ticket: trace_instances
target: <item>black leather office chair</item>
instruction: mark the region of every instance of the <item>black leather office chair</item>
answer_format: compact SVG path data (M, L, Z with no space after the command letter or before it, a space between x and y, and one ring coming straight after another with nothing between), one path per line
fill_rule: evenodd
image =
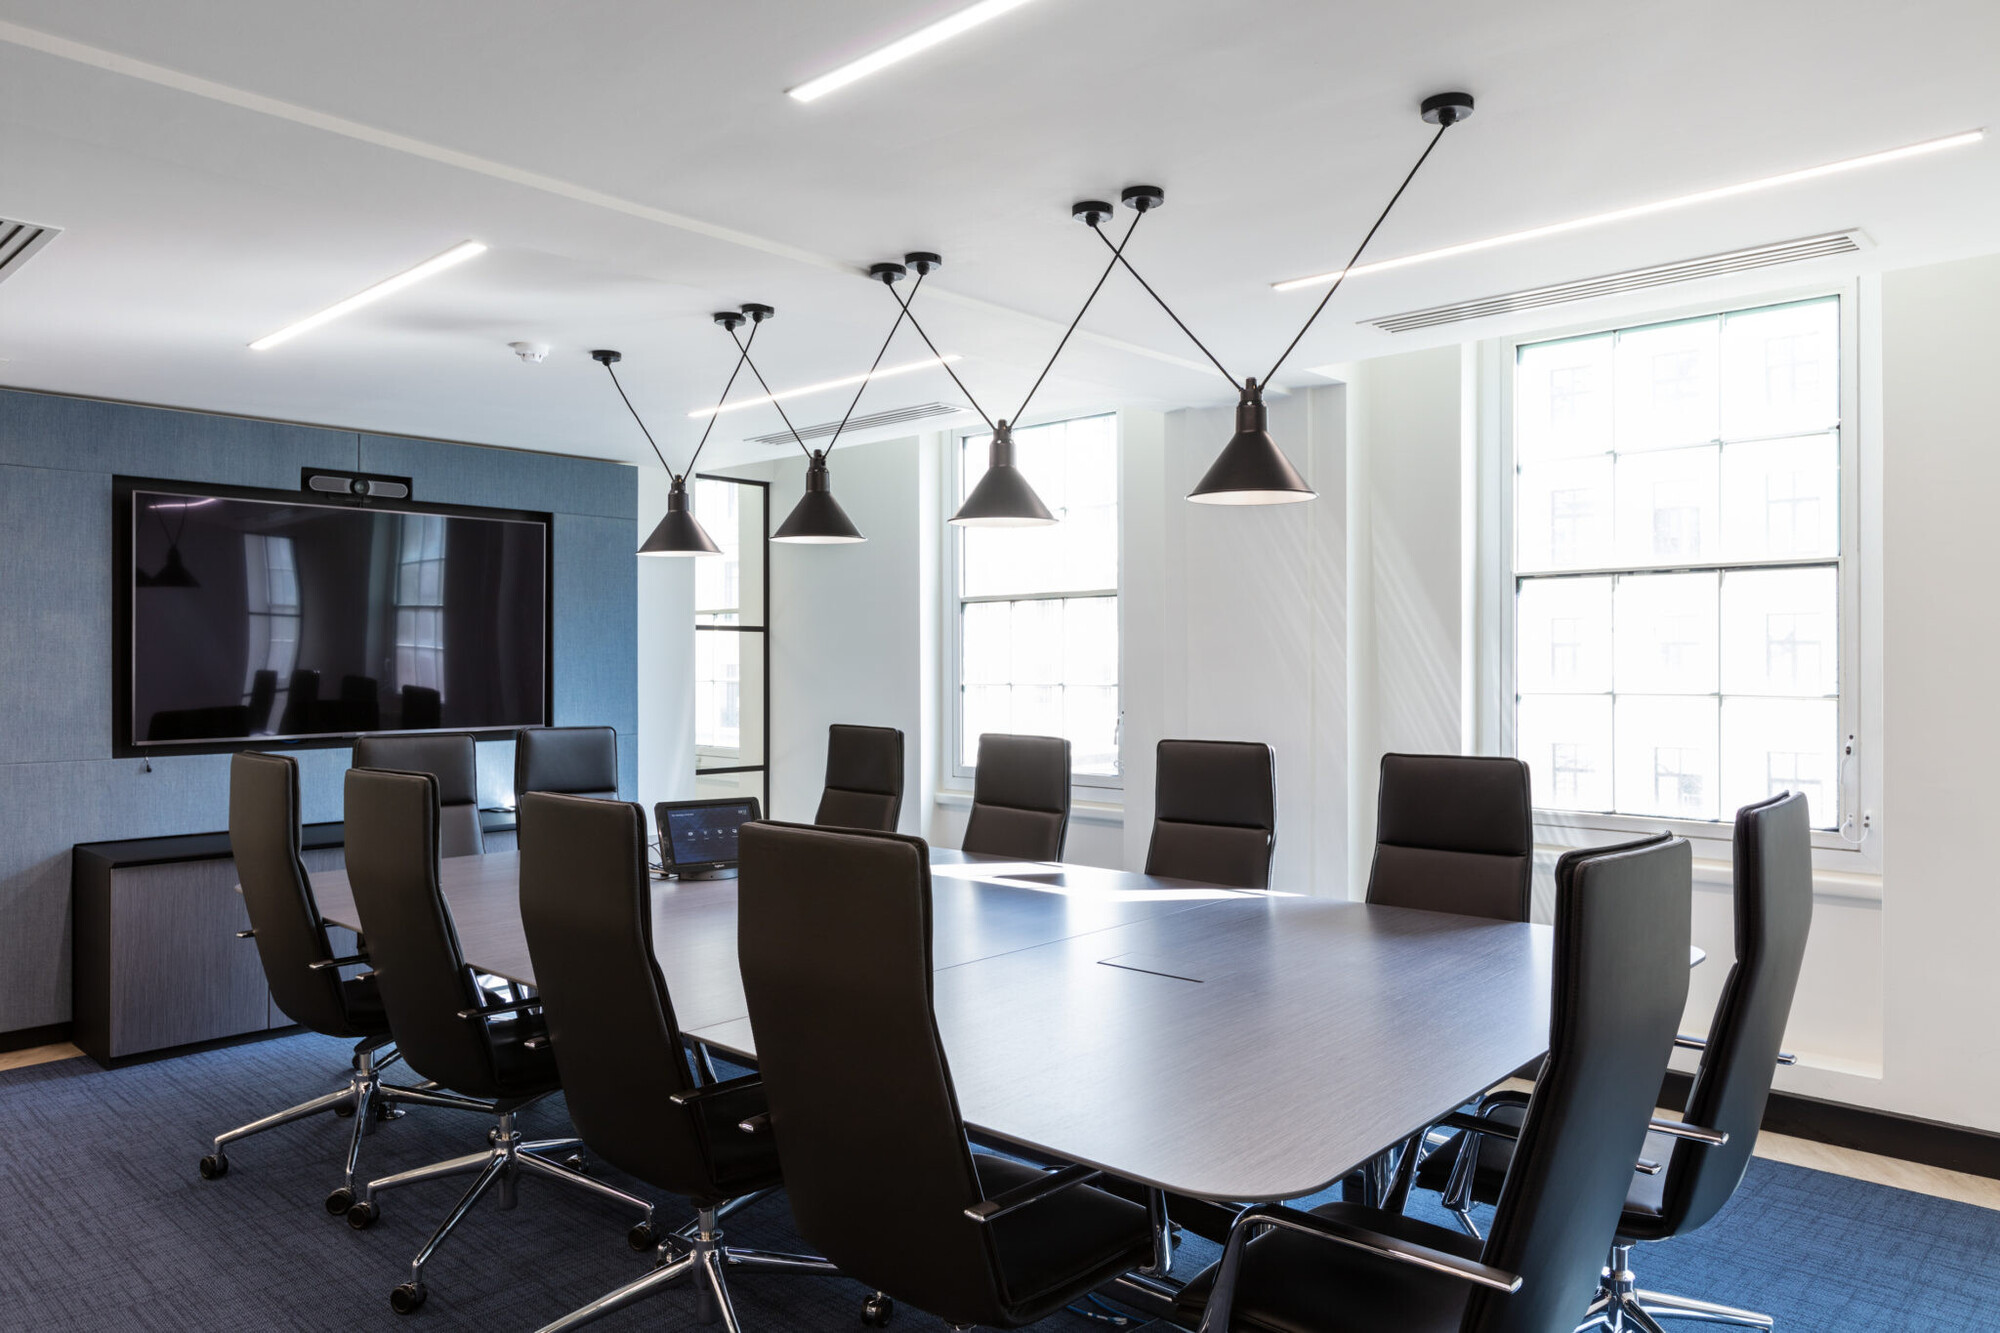
M1614 1305L1627 1326L1644 1331L1651 1320L1679 1318L1762 1329L1773 1327L1768 1315L1637 1289L1629 1261L1635 1242L1664 1240L1694 1231L1708 1222L1732 1196L1752 1154L1777 1065L1793 1062L1780 1048L1805 951L1812 913L1812 870L1807 798L1791 792L1739 810L1734 826L1735 961L1725 981L1706 1040L1679 1037L1676 1044L1703 1052L1684 1110L1685 1120L1729 1135L1727 1145L1697 1149L1658 1134L1649 1136L1641 1158L1648 1164L1632 1176L1596 1317L1609 1324ZM1479 1134L1469 1199L1489 1203L1499 1194L1513 1151L1507 1137ZM1430 1157L1417 1183L1447 1193L1464 1178L1462 1133ZM1517 1126L1527 1097L1503 1092L1490 1100L1481 1115L1495 1122Z
M650 1185L691 1200L698 1214L684 1253L662 1244L656 1270L544 1328L543 1333L578 1327L691 1275L706 1291L705 1299L730 1333L739 1330L724 1270L836 1273L826 1260L726 1247L717 1221L732 1201L746 1200L780 1185L779 1160L771 1134L746 1135L738 1126L767 1110L757 1075L699 1087L691 1077L670 994L654 953L645 819L641 807L621 802L532 793L520 801L522 919L571 1120L590 1151ZM633 1229L634 1248L647 1248L655 1241L648 1226Z
M1065 738L996 734L981 735L974 793L962 846L964 851L1036 861L1060 861L1066 835L1071 799L1070 744Z
M517 734L514 783L516 798L533 790L617 800L619 787L616 731L610 727L529 728Z
M560 1080L535 999L498 1005L483 993L461 951L454 922L439 882L438 783L431 774L349 769L345 779L348 878L366 935L382 1000L402 1053L413 1070L440 1086L452 1106L491 1113L498 1123L482 1151L366 1182L347 1215L350 1226L364 1230L378 1219L377 1192L427 1180L477 1172L475 1181L413 1259L409 1281L393 1289L390 1304L399 1313L411 1313L425 1301L424 1265L480 1198L497 1183L509 1207L520 1175L537 1174L630 1205L650 1226L652 1206L548 1156L580 1147L577 1138L525 1141L513 1122L515 1113L558 1090Z
M932 1008L931 896L927 846L920 838L754 822L742 829L739 922L740 967L790 1204L799 1233L848 1274L879 1289L863 1320L885 1322L892 1297L929 1311L956 1327L1030 1324L1123 1272L1156 1261L1147 1210L1083 1183L1096 1174L1076 1167L1052 1173L970 1150Z
M1233 1223L1222 1260L1183 1291L1185 1309L1200 1312L1200 1331L1392 1333L1547 1333L1573 1328L1589 1305L1635 1162L1640 1155L1687 992L1692 860L1685 840L1664 837L1619 847L1570 852L1558 863L1550 1053L1520 1132L1519 1147L1486 1242L1402 1216L1337 1201L1305 1213L1275 1204L1251 1208Z
M896 728L836 724L829 727L825 788L813 822L817 825L895 832L901 809L904 780L904 733Z
M242 751L232 757L229 809L231 847L254 940L273 1000L289 1019L321 1035L356 1041L345 1087L217 1136L198 1166L204 1179L219 1178L230 1169L227 1144L327 1110L353 1119L342 1184L325 1198L329 1213L344 1214L354 1200L361 1143L371 1118L388 1119L396 1102L431 1101L426 1093L380 1082L380 1071L396 1057L385 1050L392 1040L390 1025L374 981L366 976L343 976L341 972L368 963L366 956L335 957L301 857L299 774L294 758Z
M357 739L353 749L353 767L429 773L438 779L440 798L440 854L445 857L480 855L485 851L479 817L476 742L471 735L432 735L428 736L364 736Z
M1201 740L1160 740L1156 750L1155 818L1144 872L1248 889L1266 889L1275 845L1275 785L1273 756L1269 747L1260 743Z
M1515 921L1530 919L1533 846L1529 769L1514 758L1393 754L1382 757L1377 816L1377 845L1367 893L1367 902Z

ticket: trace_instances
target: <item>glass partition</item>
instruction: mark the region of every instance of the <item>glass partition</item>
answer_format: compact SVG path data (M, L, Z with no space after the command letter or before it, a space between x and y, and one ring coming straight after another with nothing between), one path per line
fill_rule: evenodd
M756 797L768 815L769 655L766 610L768 603L768 483L700 474L689 485L692 512L724 554L695 560L695 744L698 798Z

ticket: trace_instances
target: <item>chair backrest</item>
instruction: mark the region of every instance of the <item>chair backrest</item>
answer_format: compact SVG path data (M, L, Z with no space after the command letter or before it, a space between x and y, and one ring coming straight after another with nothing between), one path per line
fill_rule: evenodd
M310 963L335 958L300 853L300 792L297 762L290 757L245 751L233 755L230 768L229 825L230 843L254 939L273 1000L288 1017L314 1031L333 1036L349 1035L349 1023L339 976L334 969L311 970Z
M984 733L980 738L974 795L962 844L963 851L1042 861L1060 860L1071 806L1070 742L1064 738Z
M1692 852L1686 840L1664 835L1619 846L1568 852L1557 865L1550 1052L1530 1101L1483 1253L1484 1262L1521 1276L1521 1289L1509 1295L1476 1288L1462 1322L1462 1333L1541 1333L1575 1326L1593 1295L1645 1138L1688 992Z
M278 729L281 734L301 734L316 731L318 724L320 674L317 670L303 669L293 671L289 676L284 707Z
M1725 1146L1707 1148L1679 1145L1670 1160L1663 1196L1663 1218L1677 1233L1703 1225L1730 1199L1746 1168L1764 1115L1805 951L1814 906L1807 797L1790 792L1738 811L1734 839L1735 961L1725 981L1685 1110L1687 1120L1730 1135Z
M764 822L743 827L739 887L739 960L765 1090L794 1219L803 1238L848 1274L953 1323L1000 1323L1000 1289L983 1229L962 1211L982 1199L932 1005L931 892L927 844L915 837Z
M518 733L515 763L515 797L534 790L616 800L619 786L616 731L610 727L533 728Z
M1262 743L1201 740L1160 740L1156 750L1155 819L1144 872L1248 889L1266 889L1274 850L1275 798L1274 760L1270 748Z
M353 749L353 767L429 773L438 780L440 800L440 854L447 857L483 854L484 848L479 816L476 743L471 735L434 735L426 736L364 736L357 739Z
M1530 918L1533 845L1529 769L1514 758L1391 753L1381 758L1377 844L1367 895L1367 902L1523 922Z
M897 728L835 724L829 727L825 788L813 822L817 825L894 832L897 826L902 802L905 762L904 733Z
M669 1099L692 1088L687 1058L668 990L654 954L646 821L641 807L624 802L531 792L519 798L520 912L571 1120L593 1153L656 1187L692 1197L710 1189L704 1155L689 1115Z
M462 953L454 922L439 882L438 784L431 774L349 768L345 781L346 864L350 884L385 1011L405 1061L420 1075L468 1096L497 1096L492 1047L482 1023L459 1018L459 1012L483 1006L478 987Z

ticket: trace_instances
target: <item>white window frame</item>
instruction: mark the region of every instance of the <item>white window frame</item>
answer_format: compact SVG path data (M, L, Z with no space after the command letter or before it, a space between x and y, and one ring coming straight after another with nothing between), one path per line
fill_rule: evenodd
M1496 753L1514 754L1517 711L1514 542L1514 387L1518 350L1522 346L1826 297L1840 300L1840 405L1839 444L1841 492L1839 724L1843 750L1838 777L1841 824L1837 830L1812 830L1816 867L1879 877L1881 864L1880 791L1880 350L1879 279L1861 279L1737 297L1500 338L1493 342L1479 377L1492 410L1481 413L1479 430L1495 467L1482 471L1487 538L1481 545L1483 617L1498 630L1486 640L1495 657L1484 677L1496 683L1490 714L1480 721L1480 738ZM1692 840L1701 856L1726 860L1733 837L1733 822L1537 809L1533 813L1538 844L1579 845L1667 829Z
M957 749L963 722L963 691L961 645L962 606L969 601L1057 600L1091 596L1110 596L1117 600L1119 640L1118 771L1112 774L1072 773L1072 787L1092 793L1123 793L1124 771L1122 738L1125 707L1123 556L1125 525L1123 475L1125 430L1121 412L1110 408L1033 418L1018 430L1102 416L1114 418L1117 428L1116 460L1118 483L1118 568L1116 585L1110 589L1086 589L1046 594L980 596L969 598L962 596L963 531L946 520L959 507L966 440L990 434L985 428L967 428L939 435L946 457L939 472L943 490L939 520L943 545L943 565L940 645L942 649L940 771L947 789L970 790L976 775L976 765L960 762ZM1090 798L1101 802L1113 798L1097 795Z

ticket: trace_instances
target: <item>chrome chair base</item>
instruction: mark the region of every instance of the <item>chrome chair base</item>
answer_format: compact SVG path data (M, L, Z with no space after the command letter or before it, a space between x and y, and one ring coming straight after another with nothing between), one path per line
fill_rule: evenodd
M731 1299L726 1273L734 1269L816 1275L837 1275L839 1270L829 1261L819 1258L727 1247L717 1223L721 1216L771 1192L766 1191L699 1212L695 1222L672 1234L658 1249L658 1264L650 1274L617 1289L544 1326L538 1333L555 1333L578 1328L692 1277L696 1283L698 1324L721 1324L727 1333L742 1333Z
M1615 1245L1600 1280L1600 1289L1577 1333L1600 1329L1608 1333L1666 1333L1659 1319L1687 1320L1760 1330L1772 1330L1774 1322L1769 1316L1718 1304L1638 1289L1629 1262L1631 1245Z
M428 1088L383 1083L380 1073L401 1058L393 1052L378 1064L375 1058L384 1041L363 1042L356 1050L348 1072L347 1086L215 1136L210 1154L203 1157L198 1165L203 1179L216 1179L229 1172L227 1145L329 1110L353 1119L341 1186L328 1194L324 1206L334 1215L343 1215L355 1200L362 1138L373 1133L378 1121L394 1119L404 1114L397 1103L441 1104Z
M516 1207L518 1181L523 1173L537 1175L636 1208L642 1216L638 1226L650 1227L654 1208L649 1202L591 1178L575 1167L553 1159L548 1154L581 1149L579 1138L524 1140L514 1125L514 1110L498 1113L496 1127L490 1131L488 1149L366 1182L346 1215L350 1226L360 1231L373 1225L381 1213L374 1197L377 1192L419 1182L475 1173L477 1178L435 1230L411 1263L409 1280L391 1292L391 1307L399 1314L413 1313L428 1298L423 1279L426 1264L482 1197L498 1185L501 1209ZM490 1104L445 1093L423 1093L418 1100L496 1114Z

